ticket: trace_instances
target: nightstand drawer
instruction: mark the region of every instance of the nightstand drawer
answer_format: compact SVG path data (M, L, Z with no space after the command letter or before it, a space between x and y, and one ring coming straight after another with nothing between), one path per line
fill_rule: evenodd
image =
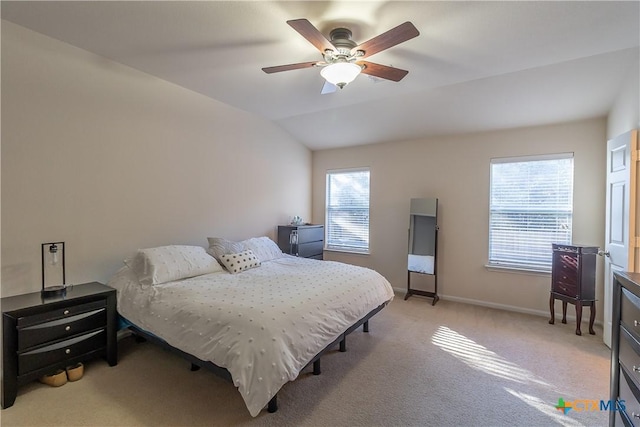
M72 305L62 308L55 309L45 312L37 314L17 318L17 327L21 328L53 320L60 319L68 317L98 309L106 306L106 301L102 299L100 300L82 304Z
M619 357L619 361L626 369L631 378L636 384L640 384L640 345L635 338L631 336L627 330L622 326L620 330Z
M42 323L18 329L18 351L22 351L34 346L66 337L79 334L83 332L105 327L107 320L106 307L95 310Z
M621 310L621 322L632 335L636 337L640 337L640 298L623 288L622 287Z
M316 242L306 243L298 245L298 255L301 257L309 257L321 255L323 254L323 241L318 241Z
M18 375L22 375L35 370L102 348L106 346L106 334L104 330L100 330L94 332L36 349L18 355Z
M636 423L640 422L640 404L636 395L640 393L637 387L627 375L625 369L620 368L619 399L624 402L626 415Z
M615 411L615 416L614 414L615 422L615 426L625 427L626 426L633 426L633 423L630 422L627 414L623 411Z
M324 227L300 227L298 230L298 240L299 244L311 242L324 241Z

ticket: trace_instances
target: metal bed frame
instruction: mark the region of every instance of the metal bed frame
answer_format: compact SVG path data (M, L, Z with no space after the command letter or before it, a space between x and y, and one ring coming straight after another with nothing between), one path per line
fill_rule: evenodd
M191 363L191 371L196 371L203 367L209 370L232 383L231 373L226 369L218 366L212 362L204 361L169 344L161 338L128 322L127 327L135 336L137 341L149 341L169 351L182 357ZM365 333L369 332L369 319L376 314L386 306L389 302L389 300L374 309L347 329L309 361L301 371L313 364L313 375L321 375L321 367L320 362L322 355L332 349L335 345L339 343L339 352L346 352L346 337L352 332L362 325ZM268 402L267 411L271 413L277 412L277 394Z

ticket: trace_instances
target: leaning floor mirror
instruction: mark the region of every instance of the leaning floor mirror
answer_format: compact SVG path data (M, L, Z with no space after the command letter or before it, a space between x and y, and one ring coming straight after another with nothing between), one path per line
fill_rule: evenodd
M437 250L438 218L438 198L412 198L410 203L408 250L408 266L407 293L404 299L408 299L411 295L419 295L432 298L432 306L439 300L437 293Z

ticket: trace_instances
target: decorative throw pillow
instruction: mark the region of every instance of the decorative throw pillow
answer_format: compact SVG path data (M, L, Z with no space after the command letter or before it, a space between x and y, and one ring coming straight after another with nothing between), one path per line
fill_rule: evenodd
M243 249L250 249L262 263L275 259L283 257L283 253L275 242L266 236L258 237L245 240L241 242Z
M246 270L252 268L260 266L260 261L251 250L246 250L239 253L225 254L221 256L221 261L224 266L230 273L235 274Z
M167 282L200 275L222 271L221 265L201 247L182 245L172 245L139 250L133 259L124 260L126 264L135 272L141 284L146 285L155 285Z
M244 248L242 244L238 242L232 241L224 238L214 237L208 237L209 247L206 251L212 256L219 262L223 262L221 260L222 255L241 252Z

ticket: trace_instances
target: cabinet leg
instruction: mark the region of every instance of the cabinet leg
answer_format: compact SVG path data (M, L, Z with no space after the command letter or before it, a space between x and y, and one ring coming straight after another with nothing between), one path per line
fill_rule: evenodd
M591 335L595 335L595 330L594 332L593 326L596 314L596 305L595 301L591 301L590 311L589 328L589 332Z
M2 354L3 358L2 363L2 372L1 407L4 409L13 405L17 395L18 381L17 383L18 371L17 345L18 341L16 319L10 317L6 314L2 314L3 345Z
M1 405L2 409L10 407L14 404L17 394L17 381L14 379L4 377L3 379L2 400Z
M111 292L107 298L107 325L106 332L107 336L106 349L106 359L110 367L116 366L118 361L117 359L118 355L117 346L118 345L117 338L117 323L116 300L116 294Z
M567 323L566 316L567 306L567 302L563 301L562 304L563 315L562 319L562 323L565 324Z
M582 303L578 300L575 305L576 305L576 323L577 321L576 330L576 335L581 335L581 329L582 309Z
M550 313L551 317L548 323L553 325L555 321L555 314L554 305L555 299L552 294L551 296L550 294L550 299L549 303L550 307Z

